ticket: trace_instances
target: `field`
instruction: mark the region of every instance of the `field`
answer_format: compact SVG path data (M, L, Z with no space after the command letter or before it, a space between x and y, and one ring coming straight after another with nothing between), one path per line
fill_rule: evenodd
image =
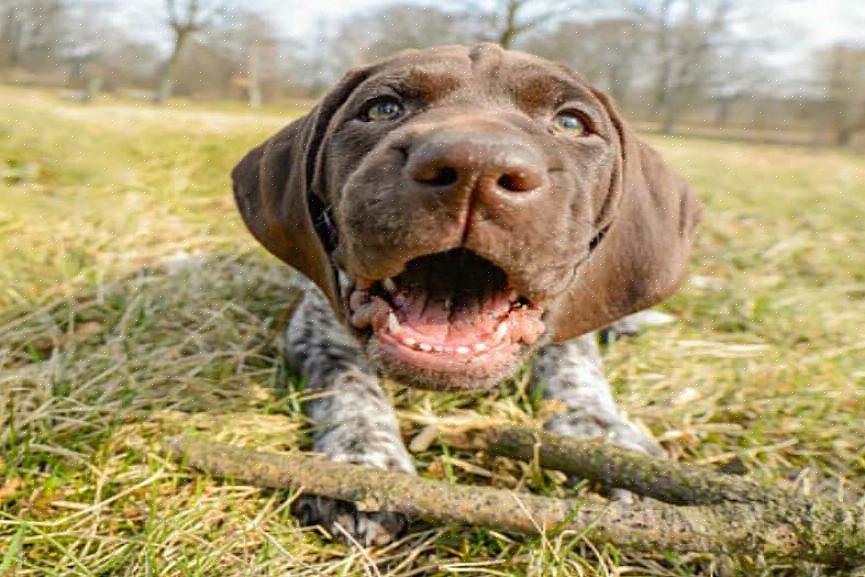
M292 115L189 106L164 108L109 101L89 106L67 103L48 93L0 88L0 512L0 575L64 576L489 575L730 575L737 567L727 559L670 555L636 556L567 534L532 540L473 528L415 523L406 539L387 548L366 550L331 542L314 529L300 529L288 512L290 491L266 491L214 480L177 468L159 454L160 438L194 428L220 439L263 449L284 450L307 446L310 429L299 408L304 394L277 352L289 271L258 247L242 226L232 203L227 174L242 153L286 122ZM706 206L690 278L677 296L661 307L679 320L607 347L604 360L622 406L656 434L671 458L711 466L733 465L804 494L824 496L865 507L865 163L860 152L651 137L668 160L690 179ZM483 398L425 393L389 386L407 440L428 424L462 418L506 417L518 422L537 422L543 412L520 383L510 383ZM559 475L436 445L415 456L421 475L563 495L574 493ZM820 568L746 560L737 569L745 575L827 575Z

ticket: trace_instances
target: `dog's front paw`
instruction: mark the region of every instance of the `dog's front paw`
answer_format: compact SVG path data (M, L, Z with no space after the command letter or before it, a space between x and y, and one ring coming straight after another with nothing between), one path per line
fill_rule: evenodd
M336 539L347 542L354 541L364 546L385 545L394 541L404 534L408 526L408 519L404 514L385 511L359 511L353 502L306 495L302 495L293 503L292 512L302 526L320 526Z
M611 445L656 456L664 456L664 451L651 435L627 420L625 416L616 413L600 412L592 412L579 410L557 413L550 417L545 424L545 429L551 432L566 436L582 439L600 439Z
M565 436L588 440L595 439L603 440L608 444L625 449L644 453L657 457L664 456L664 451L651 435L627 420L623 415L616 413L593 414L583 411L569 411L553 415L545 424L544 428L548 431ZM627 490L616 488L606 488L603 492L606 496L613 500L631 503L635 500L636 496Z

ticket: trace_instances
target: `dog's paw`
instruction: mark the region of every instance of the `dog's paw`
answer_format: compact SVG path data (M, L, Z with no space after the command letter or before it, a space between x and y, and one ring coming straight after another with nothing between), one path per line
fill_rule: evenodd
M553 433L585 440L602 439L608 444L625 449L639 452L658 457L665 456L664 451L651 435L627 420L622 414L591 414L581 411L570 411L553 415L545 424L544 428ZM602 493L610 499L626 503L632 503L639 498L629 491L617 488L607 488ZM574 483L578 479L571 479Z
M607 443L621 448L640 452L655 456L664 456L664 451L651 435L629 421L623 415L604 412L603 414L584 411L567 411L552 415L547 421L544 426L546 430L562 435L586 440L601 439Z
M302 526L320 526L336 539L346 542L355 541L363 546L379 546L388 544L402 536L408 527L408 519L404 514L385 511L359 511L353 502L306 495L302 495L292 504L292 512Z

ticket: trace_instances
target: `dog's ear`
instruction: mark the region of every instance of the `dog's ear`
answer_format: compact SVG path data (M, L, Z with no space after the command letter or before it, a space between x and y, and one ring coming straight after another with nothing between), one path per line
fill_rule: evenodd
M597 203L596 236L588 260L576 277L575 284L565 297L553 322L554 340L559 342L605 326L624 316L657 304L673 294L683 279L695 232L702 210L700 204L684 180L668 168L654 149L638 140L632 129L624 122L610 100L600 92L595 93L606 108L618 134L618 164L603 202Z
M232 171L233 188L235 200L245 223L254 236L267 250L315 282L335 305L339 294L333 269L328 253L328 244L335 241L335 231L327 217L327 209L321 196L312 188L320 156L320 151L327 138L331 120L354 89L369 76L370 68L352 70L306 115L298 119L269 139L249 152Z

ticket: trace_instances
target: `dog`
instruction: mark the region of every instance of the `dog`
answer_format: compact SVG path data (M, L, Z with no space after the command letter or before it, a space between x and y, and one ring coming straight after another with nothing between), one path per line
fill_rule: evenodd
M506 378L533 357L533 386L565 408L545 422L550 431L582 438L597 438L630 449L657 454L659 446L617 408L602 370L595 331L670 297L683 278L702 208L684 180L668 168L656 152L638 139L607 96L567 66L490 44L405 51L381 62L351 70L312 110L248 153L233 170L233 191L241 214L252 235L271 253L304 275L305 294L286 330L286 357L316 394L305 407L316 428L314 449L334 460L416 474L379 380L382 375L410 386L441 391L482 391ZM294 507L303 524L317 524L368 545L388 543L404 531L407 521L401 513L357 510L353 503L303 496Z

